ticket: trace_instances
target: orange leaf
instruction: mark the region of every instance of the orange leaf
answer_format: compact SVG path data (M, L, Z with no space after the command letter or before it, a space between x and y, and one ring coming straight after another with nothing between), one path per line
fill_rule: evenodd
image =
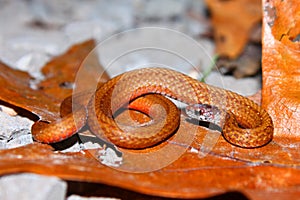
M299 69L300 57L299 53L300 45L297 37L300 32L300 20L299 15L300 9L299 2L294 0L286 1L273 0L273 1L264 1L265 18L264 16L263 55L263 83L264 83L262 92L263 96L263 106L266 107L274 122L275 133L277 137L278 143L282 143L284 145L297 145L300 141L300 76Z
M205 0L212 14L212 21L214 29L215 40L217 48L217 54L230 57L228 58L236 58L243 50L248 41L251 30L257 24L261 21L262 14L261 13L261 1L257 0L247 0L231 1L209 0Z
M76 73L81 63L85 58L93 49L95 46L94 40L90 40L81 44L76 45L71 48L64 54L55 58L50 62L46 64L42 71L47 78L39 84L36 90L30 87L31 76L27 73L11 69L3 63L0 63L0 84L2 87L2 91L0 95L0 100L1 100L15 106L22 108L35 114L43 120L53 121L60 117L60 104L66 97L72 95L72 88L64 86L69 84L72 85L75 79ZM93 72L90 72L90 76L93 77ZM108 80L108 76L106 75L106 80Z

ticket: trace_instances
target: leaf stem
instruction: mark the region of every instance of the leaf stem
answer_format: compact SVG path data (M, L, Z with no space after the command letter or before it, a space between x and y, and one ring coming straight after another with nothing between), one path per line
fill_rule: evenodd
M220 56L216 54L216 55L213 56L211 65L205 70L201 79L200 80L201 82L205 82L205 80L207 77L209 75L216 65L216 62L219 57Z

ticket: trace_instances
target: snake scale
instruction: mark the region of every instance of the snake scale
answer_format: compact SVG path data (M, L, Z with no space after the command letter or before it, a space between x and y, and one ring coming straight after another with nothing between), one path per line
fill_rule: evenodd
M205 104L214 106L220 110L221 118L222 133L225 139L232 144L240 147L249 148L253 148L263 146L273 139L273 125L272 120L268 113L262 108L251 100L236 93L205 84L179 72L170 69L162 68L143 68L123 73L113 78L104 84L99 85L89 102L87 108L81 108L68 115L57 122L46 126L41 122L36 122L32 128L33 136L35 140L46 143L56 142L67 138L76 133L77 129L87 123L92 132L96 135L107 140L120 147L138 149L152 146L167 138L176 131L179 121L179 112L176 106L168 99L162 96L166 96L189 105ZM154 121L146 126L141 126L134 130L130 127L120 128L121 126L114 120L114 115L121 107L127 107L139 110L151 117ZM78 119L80 123L76 128L74 124L74 118ZM166 113L163 117L161 113Z

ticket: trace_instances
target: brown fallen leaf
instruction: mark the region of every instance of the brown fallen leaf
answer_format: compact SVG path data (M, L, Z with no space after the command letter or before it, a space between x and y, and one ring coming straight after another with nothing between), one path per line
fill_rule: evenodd
M266 107L274 122L275 134L278 136L276 141L281 144L290 146L299 144L300 140L300 80L299 67L300 57L299 53L300 45L298 38L300 31L300 20L299 15L300 9L299 2L294 0L286 1L272 0L274 1L264 1L264 16L263 53L263 88L262 92L263 98L262 105Z
M210 153L200 159L195 151L188 151L177 160L170 165L160 170L146 173L133 173L123 172L100 164L93 156L93 151L83 151L76 153L62 153L58 152L54 153L52 149L47 145L35 143L21 148L0 151L0 174L24 172L31 172L40 174L57 176L66 180L101 183L108 185L127 189L146 194L169 197L184 198L201 198L225 193L229 191L237 191L252 199L264 199L268 196L274 194L287 198L292 194L299 195L300 193L296 186L299 183L300 177L299 169L277 164L270 161L260 162L247 161L247 159L234 158L234 155L242 154L246 157L258 158L266 152L270 154L277 154L273 151L267 152L277 145L273 144L264 151L258 150L256 151L244 149L240 151L235 147L230 146L221 140L219 145L216 146L218 150ZM208 133L203 128L199 135ZM199 149L199 144L196 142L192 145ZM278 159L284 160L285 158L278 155Z
M2 90L0 96L0 100L14 106L25 109L43 118L51 120L56 119L59 115L59 107L60 101L54 97L48 96L42 92L35 90L30 87L30 82L31 78L29 74L25 72L14 70L10 68L3 63L0 62L0 83Z
M48 121L54 121L60 117L60 104L64 99L72 94L72 84L74 83L77 72L82 62L95 47L95 41L91 40L72 47L64 54L55 58L44 66L42 70L45 77L45 80L38 84L38 89L32 89L30 85L32 78L28 73L12 69L0 62L0 84L3 88L0 97L1 100L14 106L22 108L36 115L41 119ZM84 74L94 77L95 72L87 72ZM104 73L104 79L108 80L108 76ZM98 63L93 65L99 65ZM68 87L69 84L71 87Z
M214 30L215 40L217 48L216 50L217 54L223 56L227 56L231 59L233 59L240 55L248 41L250 37L251 31L260 22L262 17L261 8L261 1L257 0L222 1L218 0L205 0L212 14L212 22Z
M249 76L257 75L261 68L261 47L257 45L252 44L248 44L245 48L243 52L235 59L230 59L227 57L220 57L217 61L216 65L220 68L223 73L230 74L232 73L235 78L241 78Z
M60 102L72 94L72 91L77 74L80 70L80 78L84 80L95 79L97 80L100 77L94 75L101 72L89 71L85 71L83 75L83 70L89 66L82 66L83 64L88 65L93 65L93 69L96 69L95 65L101 67L97 59L97 57L92 50L96 47L95 45L95 41L91 40L71 47L65 54L56 57L45 65L42 69L42 73L43 73L46 79L38 84L39 89L44 93L50 96L54 96L55 98L59 99ZM104 73L102 77L105 82L109 79L108 75ZM87 57L89 57L89 63L84 62ZM94 55L94 59L92 58Z

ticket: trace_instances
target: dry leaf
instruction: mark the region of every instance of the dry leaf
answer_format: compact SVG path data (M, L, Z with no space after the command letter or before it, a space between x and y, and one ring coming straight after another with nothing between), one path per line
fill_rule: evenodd
M39 90L35 90L30 87L30 82L31 78L29 74L16 70L11 69L3 63L0 63L0 83L2 90L1 89L0 100L1 100L11 105L22 108L31 112L46 119L54 119L59 117L59 107L60 101L54 97L48 96Z
M0 63L0 84L3 88L0 97L1 100L14 106L19 107L31 112L36 115L41 119L49 121L53 121L60 117L60 104L64 99L72 94L72 87L68 87L68 85L72 85L75 79L76 73L82 62L93 49L95 46L94 40L92 40L76 45L71 48L64 54L55 58L50 62L46 64L42 71L46 79L39 84L37 89L33 89L29 86L32 79L28 73L11 69L3 63ZM90 77L94 77L94 72L89 72Z
M231 59L224 57L220 57L217 61L216 66L217 64L218 68L222 68L222 72L227 74L228 73L232 73L235 78L241 78L255 75L260 71L261 67L261 47L252 44L248 44L245 48L241 55L237 58L235 59Z
M261 12L261 1L257 0L243 0L235 1L205 0L212 14L212 21L214 29L215 40L217 47L217 55L227 56L232 59L237 57L242 52L250 37L251 31L261 20L262 15Z
M300 176L298 169L284 164L276 163L281 160L284 162L291 160L288 158L290 152L286 152L284 157L281 152L282 149L274 143L263 148L255 150L249 149L242 149L232 146L221 139L212 153L200 159L195 151L188 151L172 164L160 170L143 174L122 172L100 164L92 155L93 151L85 151L77 153L53 153L52 149L47 145L37 144L33 144L20 148L0 151L0 174L23 172L32 172L41 174L57 176L67 180L90 182L95 182L123 188L146 194L161 196L183 198L198 198L221 194L230 191L237 191L253 199L264 199L275 191L276 195L288 198L291 193L300 193L295 186L299 184ZM258 160L264 156L278 158L274 162ZM206 130L202 129L199 133L199 135L207 134ZM191 145L199 149L199 144L196 142ZM281 194L281 190L287 191ZM198 143L202 136L199 136ZM295 149L295 154L298 154Z
M274 122L275 133L278 137L278 143L290 146L299 145L300 139L300 84L300 76L299 69L300 57L299 53L300 45L298 39L300 31L300 20L299 16L300 8L299 2L294 0L288 1L283 1L275 0L273 1L264 1L264 8L265 13L264 22L264 28L263 43L264 47L263 56L263 83L264 83L262 92L263 96L263 106L266 107Z

